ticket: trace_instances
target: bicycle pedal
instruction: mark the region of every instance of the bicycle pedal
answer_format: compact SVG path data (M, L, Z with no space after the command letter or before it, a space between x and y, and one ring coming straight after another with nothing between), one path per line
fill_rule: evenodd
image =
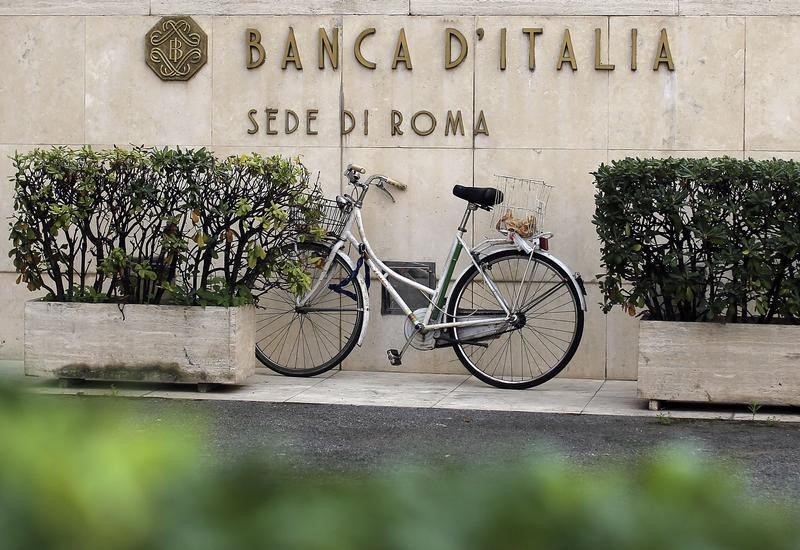
M389 361L392 366L399 366L402 364L400 352L396 349L388 349L387 352L387 356Z

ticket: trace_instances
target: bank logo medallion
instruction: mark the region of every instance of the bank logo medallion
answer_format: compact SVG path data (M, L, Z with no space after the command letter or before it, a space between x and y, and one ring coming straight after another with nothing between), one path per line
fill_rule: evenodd
M207 61L207 35L191 17L164 17L146 34L146 61L149 67L163 80L186 81L193 77Z

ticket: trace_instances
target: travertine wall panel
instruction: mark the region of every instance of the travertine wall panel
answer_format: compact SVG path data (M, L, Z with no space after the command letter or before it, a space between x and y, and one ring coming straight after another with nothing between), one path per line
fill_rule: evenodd
M744 18L620 18L610 19L610 60L618 66L611 77L609 119L609 149L661 149L720 150L742 148L744 126ZM653 70L662 28L667 28L675 70L669 72L663 63L658 71ZM638 70L630 70L632 28L638 29Z
M606 341L607 355L606 378L622 380L636 380L638 368L638 337L639 317L631 316L619 308L615 308L606 316ZM597 303L590 304L591 308L601 309L602 297L601 295Z
M213 68L213 58L188 82L163 82L144 62L144 35L158 22L158 18L144 17L86 17L86 141L92 143L112 143L120 145L151 143L195 144L211 142L211 83ZM210 17L195 17L207 34L209 51L213 51L212 25Z
M342 83L341 70L333 70L328 59L324 71L318 68L318 34L321 27L332 37L335 28L341 29L342 17L323 17L293 16L289 17L214 17L214 42L213 57L216 62L213 86L213 143L217 145L266 146L338 146L340 141L339 98ZM261 43L265 51L265 62L257 68L247 69L247 28L257 29L262 35ZM282 67L290 26L293 30L302 70L293 62ZM258 111L252 115L259 126L255 134L247 133L256 129L247 115L250 109ZM274 120L268 124L266 109L278 109ZM290 131L297 123L297 129L287 134L287 123ZM296 119L287 113L288 109L296 114Z
M0 22L0 131L0 144L29 143L82 143L84 139L84 19L69 17L1 17Z
M800 104L796 101L800 90L800 81L794 68L800 30L800 18L782 18L776 17L756 18L752 17L747 19L746 142L746 148L750 150L800 150Z
M421 18L399 17L351 16L344 18L343 105L357 116L356 128L343 138L344 147L472 147L472 138L470 131L472 127L475 18ZM445 29L449 27L458 29L466 39L470 54L459 66L446 71L444 57ZM430 135L418 136L410 126L415 112L428 110L436 119L436 127ZM392 69L393 60L401 29L404 29L412 64L410 71L403 62ZM377 64L373 71L361 65L353 54L356 37L367 28L376 28L376 33L363 40L361 51L366 59ZM462 112L464 132L446 134L447 110ZM392 135L392 110L401 111L403 120L399 128L403 135ZM431 121L427 115L420 115L416 122L417 128L423 133L430 129ZM369 136L363 134L363 109L370 109ZM459 51L458 43L453 39L452 54L455 59Z
M745 15L760 16L783 15L800 15L800 4L795 0L770 0L766 1L754 0L679 0L679 15L695 16L716 15Z
M639 15L678 15L678 0L484 0L480 1L470 0L410 0L411 13L417 15L449 14L478 15Z
M752 15L756 16L775 15L800 15L800 5L793 0L771 0L764 2L753 0L308 0L288 3L277 0L11 0L0 0L0 15L164 15L187 14L224 15L351 14L445 15Z
M41 297L43 293L33 293L27 290L25 284L16 284L17 273L0 273L0 312L2 312L2 322L0 322L0 359L22 360L23 354L23 335L24 331L23 320L24 305L26 301Z
M334 14L408 14L408 0L311 0L286 2L281 0L151 0L152 15L193 14L226 15L259 15Z
M782 159L785 160L800 160L800 151L757 151L749 150L744 153L743 158L752 158L758 160Z
M18 0L0 0L0 15L148 15L150 11L150 0Z
M522 147L596 149L606 148L608 137L608 72L594 70L594 28L601 28L607 45L607 19L600 17L578 18L482 17L477 19L477 26L484 29L486 37L476 46L476 109L483 109L489 123L490 136L476 135L476 147L518 148ZM574 71L569 63L563 64L561 70L556 69L567 29L570 33L578 70ZM525 27L540 28L543 32L535 38L535 71L529 68L530 38L521 31ZM500 70L501 28L507 28L506 70ZM608 54L604 47L603 58Z

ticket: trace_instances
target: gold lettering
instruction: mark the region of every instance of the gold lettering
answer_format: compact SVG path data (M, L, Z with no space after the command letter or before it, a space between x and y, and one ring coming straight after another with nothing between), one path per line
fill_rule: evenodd
M281 68L285 70L289 62L294 63L297 70L302 70L302 64L299 53L293 28L289 26L289 34L287 39Z
M287 110L285 114L285 131L286 135L294 133L298 129L299 125L299 117L295 112L291 110ZM293 126L290 126L290 118L294 119L293 120Z
M183 44L178 37L173 37L169 42L168 55L169 59L174 63L175 63L183 56L184 52L182 46Z
M638 30L634 27L631 31L631 70L636 72L638 65Z
M612 71L616 68L614 64L603 64L601 60L601 52L602 32L600 28L595 28L595 70L601 70Z
M528 60L529 70L535 70L536 65L535 56L535 39L536 35L544 33L542 28L522 28L522 33L528 35L529 43Z
M460 135L464 136L464 127L461 109L457 111L454 118L452 111L448 110L447 115L445 131L445 136L450 135L451 129L454 136L460 129Z
M247 133L250 135L256 134L259 130L259 125L255 119L254 115L256 115L258 111L256 109L252 109L248 111L248 116L249 120L252 125L252 128L247 129Z
M404 135L400 127L403 120L402 112L395 110L391 110L391 135Z
M452 28L446 28L445 33L445 69L452 69L460 65L465 59L468 53L468 45L466 39L462 33L456 29ZM452 40L454 37L460 42L460 51L458 56L454 61L452 58Z
M343 110L341 120L341 135L347 135L352 132L356 124L355 119L353 113L347 110ZM346 127L346 119L349 123L349 127Z
M481 110L477 121L474 128L473 135L483 134L484 135L489 136L488 126L487 125L483 110Z
M427 136L431 134L435 129L437 125L437 122L434 116L431 112L424 110L415 113L412 117L411 122L411 126L413 130L417 135L422 136ZM424 116L428 118L430 122L430 127L426 130L420 130L417 125L417 120L420 116Z
M557 70L561 70L564 63L569 63L573 71L577 71L578 69L577 62L575 57L570 34L569 29L565 29L564 37L562 43L560 56L557 65Z
M354 53L357 60L363 67L370 69L376 69L376 64L366 59L361 52L361 44L366 37L376 33L376 28L369 28L362 31L356 38L354 45Z
M246 28L247 44L247 60L246 65L247 69L252 69L260 67L264 62L266 57L264 48L261 42L261 34L259 30L254 28ZM254 49L256 50L257 54L255 58L253 57Z
M401 62L405 64L407 70L412 70L412 63L410 53L407 42L404 28L401 28L396 46L395 53L392 64L392 69L396 71L397 65Z
M325 57L326 53L334 70L338 69L339 59L339 27L333 27L333 36L331 39L324 28L319 28L318 49L318 65L319 69L325 69Z
M507 56L506 52L507 44L507 28L500 28L500 70L506 70Z
M318 135L318 130L313 130L311 126L312 122L317 120L318 109L308 109L306 112L306 135Z
M674 71L674 63L672 57L668 38L666 29L662 29L658 45L657 52L653 65L653 70L658 71L662 63L667 64L668 71Z
M272 122L276 120L277 118L278 109L266 108L266 135L275 135L278 133L277 130L272 129Z

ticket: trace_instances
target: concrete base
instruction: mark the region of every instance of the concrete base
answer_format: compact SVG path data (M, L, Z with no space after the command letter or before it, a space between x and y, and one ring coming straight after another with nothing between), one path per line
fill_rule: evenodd
M26 375L66 379L165 382L199 384L205 389L210 384L240 384L255 372L255 316L253 307L232 308L68 303L30 301L25 306L25 347L24 366Z

